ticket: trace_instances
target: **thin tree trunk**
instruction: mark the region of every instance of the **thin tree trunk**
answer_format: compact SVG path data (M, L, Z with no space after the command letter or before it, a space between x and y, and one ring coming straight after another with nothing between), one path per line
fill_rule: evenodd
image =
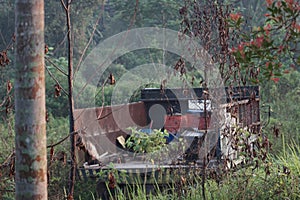
M15 139L16 151L16 173L15 177L16 189L16 200L26 200L47 199L47 156L46 147L45 90L44 57L44 0L15 0L16 13L15 20L16 43L15 56L15 67L16 71L15 78L15 131L16 135Z
M69 175L69 187L68 200L72 200L73 199L75 180L76 166L76 162L75 147L76 149L75 135L74 114L73 116L74 110L73 89L73 44L71 28L70 10L71 8L70 3L71 5L71 0L67 0L65 4L63 3L65 9L67 21L67 28L68 32L67 36L68 42L68 81L69 89L68 93L69 107L69 124L71 151L71 167Z

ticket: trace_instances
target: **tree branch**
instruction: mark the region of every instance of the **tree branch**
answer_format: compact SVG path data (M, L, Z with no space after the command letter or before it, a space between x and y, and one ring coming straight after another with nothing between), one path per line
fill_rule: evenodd
M15 150L13 150L13 152L9 154L9 155L1 165L0 163L0 168L4 166L4 164L5 166L7 162L8 164L8 162L15 154Z
M76 131L75 131L71 133L59 141L53 144L47 146L47 148L55 147L56 146L62 143L66 140L72 135L75 135L79 133Z
M97 19L93 27L93 30L88 42L85 47L81 55L75 70L74 73L74 74L78 71L81 64L84 56L93 38L98 25L100 20L102 17L102 16L104 9L104 0L102 6L101 11L101 13L100 11Z
M61 46L65 41L67 38L67 34L69 33L65 33L64 37L61 41L61 42L58 43L58 45L53 52L55 54Z
M44 58L59 71L64 75L67 76L69 75L60 68L52 61L47 57Z
M64 93L64 95L65 93L68 97L69 95L65 89L63 89L63 88L59 82L50 71L47 67L45 67L47 71L50 76L60 87Z
M139 0L136 0L136 1L133 17L131 19L130 24L128 28L126 33L128 33L128 32L133 25L135 20L138 8L138 4ZM76 98L84 91L87 86L91 81L94 77L98 75L97 73L94 73L87 81L85 84L80 90L75 98ZM114 48L110 54L110 57L114 55L115 51L117 50L120 45L121 47L121 45L127 37L127 34L126 34L123 39L124 40L120 40L120 42L116 45L118 46ZM99 65L101 67L106 61L106 59L104 62Z
M65 0L61 0L61 3L65 11L67 11L68 10L64 1Z

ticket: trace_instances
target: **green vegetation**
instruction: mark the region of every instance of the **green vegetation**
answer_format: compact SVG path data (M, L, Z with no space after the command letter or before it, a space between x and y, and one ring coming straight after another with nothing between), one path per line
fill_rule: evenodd
M268 9L264 5L272 1L256 0L246 1L242 0L233 5L231 1L223 1L229 5L227 15L234 13L230 22L232 34L238 33L238 37L229 37L233 40L228 47L234 47L237 61L241 63L244 71L240 74L247 76L252 73L248 83L260 85L261 107L262 135L266 136L271 145L266 159L260 162L257 167L253 164L247 167L225 173L221 171L216 172L219 176L209 175L205 182L206 199L300 199L300 193L300 93L299 50L292 52L299 42L299 12L289 7L289 3L284 4L282 9L277 8L277 2L293 2L291 1L275 1ZM178 30L191 22L195 22L198 16L194 12L198 6L193 7L193 1L185 1L189 9L188 14L189 18L185 19L181 8L185 4L181 1L173 1L140 0L137 6L135 1L127 1L121 0L109 1L103 6L101 0L77 0L72 2L72 18L75 46L75 66L80 62L80 57L93 34L90 45L86 50L86 55L100 42L113 35L129 28L156 26ZM67 87L67 80L65 74L68 65L66 55L65 30L65 17L59 1L45 0L46 43L50 49L46 56L46 100L48 116L47 131L47 145L52 145L69 135L68 120L68 104L66 91ZM5 51L10 62L0 67L0 150L0 199L9 200L14 198L14 128L13 87L10 93L7 92L8 80L13 84L14 71L13 60L14 4L12 0L0 2L0 12L0 52ZM114 61L99 79L98 85L90 89L88 97L79 97L80 102L88 101L90 96L95 98L96 106L111 105L111 97L115 86L108 84L104 86L104 82L111 72L117 81L127 72L137 66L151 62L174 66L180 57L161 50L145 49L140 51L127 53ZM69 150L69 140L67 139L58 145L48 148L49 187L48 185L49 199L65 199L69 179L68 175L70 155ZM146 194L145 189L139 186L127 194L129 199L199 199L203 198L202 187L202 177L197 177L197 182L190 183L186 176L186 182L182 185L172 185L169 189L153 194ZM141 152L156 151L158 146L165 139L166 133L151 136L141 135L147 137L144 144L136 140L129 140L127 144L135 150ZM95 179L87 182L77 180L74 199L97 199ZM193 87L199 87L204 75L195 70L191 64L187 63L187 72L182 78L179 73L175 75L188 83L194 82ZM228 78L229 84L243 84L241 80L236 79L238 71L229 67L229 63L223 62L224 66L233 71L233 77ZM284 24L275 21L278 15L296 20L296 23ZM220 32L212 32L210 36L214 39L206 42L215 45L219 45L219 40L214 37ZM278 40L287 33L282 29L290 26L295 29L288 29L291 36L286 40ZM209 52L217 56L223 48L212 46ZM124 199L124 191L117 189L115 199ZM195 23L188 27L186 34L190 34L200 24ZM255 45L250 45L251 39L259 42L260 36L264 36L264 41ZM129 101L136 101L140 97L137 90ZM135 84L129 84L121 91L127 93ZM77 84L82 85L84 81L75 73ZM159 84L149 84L144 87L159 87ZM202 1L205 6L209 5L213 1ZM200 30L199 35L206 38L209 34L205 35ZM263 72L258 76L251 76L259 71ZM205 45L206 43L199 39L199 43ZM271 13L266 19L265 12ZM98 25L94 32L94 23ZM96 95L91 92L96 89ZM273 29L277 30L269 34ZM1 53L0 59L4 58Z
M149 134L136 130L136 128L131 128L131 134L129 138L126 142L126 146L133 149L135 153L150 153L154 152L159 151L165 147L166 145L166 138L164 137L168 136L166 129L163 133L161 130L153 130L153 132Z
M252 166L229 172L222 174L217 178L211 174L209 179L205 183L205 190L207 199L220 199L224 200L235 199L293 199L295 200L300 198L300 179L299 146L289 146L283 156L271 156L267 158L265 164L256 169ZM135 186L130 186L121 189L117 186L114 191L110 193L108 191L108 196L114 196L114 199L121 200L126 199L134 199L138 200L143 199L157 200L178 199L184 199L195 200L202 199L202 187L201 176L192 178L193 177L183 177L184 182L179 182L173 185L170 185L162 191L157 184L152 192L153 193L147 193L145 187L139 184ZM94 182L77 182L78 186L78 198L85 199L98 199L94 190L95 184Z
M269 119L268 114L263 112L268 110L266 108L262 108L262 114L264 123L268 123L266 127L262 130L269 138L272 144L272 151L275 155L279 154L284 150L283 145L295 143L298 147L300 144L300 129L298 121L300 116L299 110L300 110L299 104L300 100L299 98L300 84L300 73L296 70L287 74L283 74L277 84L270 82L267 83L261 87L261 95L262 104L269 105L271 109L271 115Z

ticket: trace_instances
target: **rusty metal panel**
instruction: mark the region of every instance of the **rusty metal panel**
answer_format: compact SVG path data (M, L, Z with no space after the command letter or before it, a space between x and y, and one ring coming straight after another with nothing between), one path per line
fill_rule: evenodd
M146 116L144 104L143 102L137 102L139 103L134 103L115 106L112 106L100 108L96 108L96 111L98 119L99 126L103 129L103 133L107 133L120 131L126 129L131 126L145 126L146 124Z
M103 154L107 152L112 153L116 152L116 138L121 135L126 136L126 132L127 128L135 126L142 127L146 126L147 124L145 109L143 102L137 102L123 105L113 106L100 107L96 108L78 109L74 111L75 121L75 128L78 133L79 137L78 146L80 142L84 147L83 151L86 151L96 159L98 159Z

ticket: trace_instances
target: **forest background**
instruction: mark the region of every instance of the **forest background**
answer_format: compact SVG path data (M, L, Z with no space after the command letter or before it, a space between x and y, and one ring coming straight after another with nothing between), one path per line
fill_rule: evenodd
M99 0L72 1L72 26L74 46L74 66L79 66L82 60L93 48L106 39L120 32L139 27L154 27L167 28L177 31L183 31L195 16L191 15L188 22L182 8L191 9L191 1L181 1L171 0L157 1L153 0L145 1L133 1L109 0L104 3ZM256 80L248 80L248 84L260 85L261 119L265 126L262 131L272 145L269 150L272 158L286 158L288 150L292 150L298 160L295 164L299 164L300 128L298 121L300 117L300 83L299 62L293 62L293 59L284 58L280 60L280 72L272 76L264 75ZM67 30L65 14L60 1L45 0L45 42L47 46L47 53L45 58L46 66L46 106L48 115L47 120L47 141L49 145L55 143L68 135L68 102L67 95L63 92L68 88L66 75L68 65L66 34ZM0 165L4 166L14 149L14 101L13 97L14 57L13 53L14 43L14 0L0 1L0 46L2 63L0 69L0 96L1 108L0 131L1 135L0 144ZM280 13L272 8L272 1L256 0L248 1L244 0L232 1L215 1L221 5L226 5L228 22L238 33L248 33L235 38L229 49L239 49L241 42L250 38L253 30L264 29L268 24L277 23L268 21L268 13ZM171 66L175 64L173 55L157 50L150 49L136 52L131 52L115 60L105 73L104 77L112 73L117 81L125 73L136 66L149 63L149 59L157 63L165 63ZM55 195L64 195L64 189L67 184L67 175L68 165L62 162L53 162L50 167L52 171L49 187L49 197L55 199ZM13 199L14 185L13 175L0 172L0 199ZM96 105L109 105L114 85L106 85L104 90L105 102L99 97L96 101ZM90 198L92 189L85 190L78 182L76 193L78 198ZM63 152L69 154L68 140L55 147L54 157ZM299 54L296 43L300 40L298 34L294 44L286 43L294 50L288 52L298 58ZM201 79L200 75L195 72L186 75L185 79L190 80L194 77ZM235 51L235 55L242 66L250 62L239 58L239 51ZM282 30L271 37L279 39L286 33ZM254 183L248 186L250 190L258 186ZM267 61L259 63L255 61L257 65L266 65ZM139 97L138 92L132 99L136 101ZM213 4L213 1L203 1L208 5ZM299 197L299 191L296 190L294 197ZM195 87L201 87L200 83L195 83ZM284 163L286 167L293 163ZM279 184L278 188L282 184L279 180ZM298 14L295 19L299 20ZM98 92L102 92L101 87Z

